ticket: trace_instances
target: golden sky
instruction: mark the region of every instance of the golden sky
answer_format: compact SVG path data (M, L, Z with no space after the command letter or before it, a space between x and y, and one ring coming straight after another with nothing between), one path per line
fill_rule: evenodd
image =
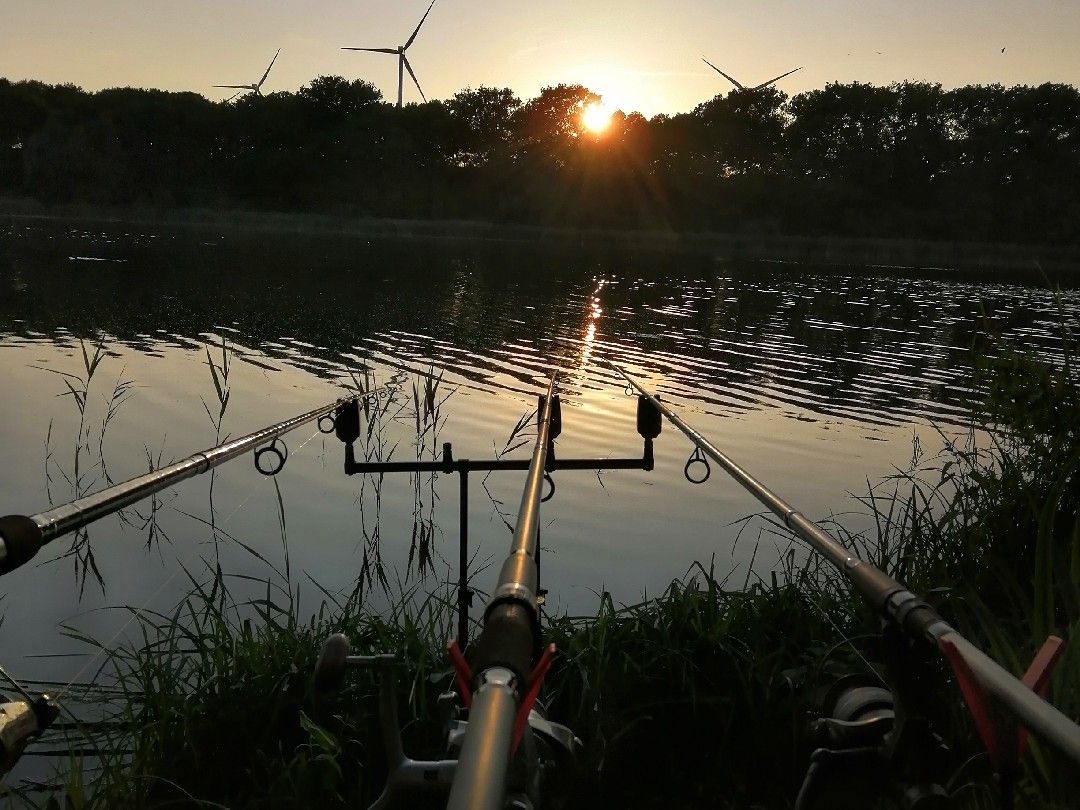
M553 0L528 5L517 0L438 0L408 55L428 98L446 98L465 86L508 86L525 99L547 84L579 82L604 95L607 104L648 114L684 111L730 87L700 60L703 55L745 84L756 84L801 64L806 68L778 85L791 94L837 80L882 83L906 79L932 80L950 86L972 83L1080 83L1080 0L981 0L765 0L696 0L600 2ZM0 77L76 83L89 90L120 85L190 90L221 99L211 85L256 82L278 47L283 51L263 91L297 88L317 75L336 74L373 81L389 100L396 96L397 66L391 55L343 52L341 46L394 46L404 43L427 7L427 0L190 0L4 0L0 24ZM406 87L406 100L419 100L414 88Z

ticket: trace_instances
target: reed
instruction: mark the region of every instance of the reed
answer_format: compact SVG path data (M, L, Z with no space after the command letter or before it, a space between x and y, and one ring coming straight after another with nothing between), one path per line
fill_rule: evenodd
M81 360L81 368L74 373L51 368L37 367L60 377L65 390L57 396L69 397L77 416L70 459L62 460L55 456L53 441L54 422L50 421L44 445L44 474L46 495L50 505L82 497L100 485L113 483L107 466L104 445L110 427L133 392L135 382L125 376L125 370L121 369L109 393L100 393L94 378L100 378L99 370L107 355L103 335L88 348L85 340L79 338L77 359ZM75 534L69 547L61 556L74 558L76 581L80 595L84 592L88 575L95 579L104 594L105 582L97 566L88 530L84 527ZM130 522L131 514L125 511L120 517ZM57 498L58 487L63 494ZM100 395L102 405L96 405Z

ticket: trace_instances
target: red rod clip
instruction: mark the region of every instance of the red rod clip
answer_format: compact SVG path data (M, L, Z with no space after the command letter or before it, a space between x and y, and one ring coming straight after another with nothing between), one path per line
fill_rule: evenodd
M1015 768L1026 747L1029 735L1024 727L1016 728L1016 724L1008 717L1002 716L993 699L969 667L962 654L947 635L939 639L939 645L948 659L979 734L991 758L998 770L1010 770ZM1045 696L1052 670L1064 650L1064 641L1058 636L1049 636L1040 649L1021 680L1023 684L1041 696Z
M1021 679L1022 683L1041 697L1045 697L1049 684L1049 678L1054 667L1064 651L1065 643L1060 637L1050 635L1044 643ZM1021 725L1018 735L1018 759L1025 751L1028 740L1028 730Z
M447 653L454 670L456 682L463 705L466 709L471 707L471 684L473 677L473 673L456 640L452 639L447 645Z
M538 697L544 678L552 663L556 652L556 646L552 643L546 647L530 675L528 687L517 713L513 727L511 753L515 753L522 737L530 713Z

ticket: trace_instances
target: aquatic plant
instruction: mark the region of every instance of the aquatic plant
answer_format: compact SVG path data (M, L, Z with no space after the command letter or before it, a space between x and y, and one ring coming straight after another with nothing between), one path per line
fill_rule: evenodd
M70 460L65 462L56 458L53 446L53 420L50 421L44 444L44 471L46 495L51 506L56 504L54 489L58 482L55 473L66 488L63 501L74 500L92 492L99 483L111 484L104 447L106 435L123 406L132 395L135 382L125 376L122 368L110 392L103 395L103 413L97 422L91 393L95 377L107 353L104 336L100 336L89 352L85 340L79 339L79 358L82 362L82 369L75 373L50 368L36 367L60 377L66 390L57 396L70 397L78 416ZM74 535L67 551L60 556L74 558L76 581L80 595L84 592L87 574L91 575L104 593L105 583L96 563L88 529L82 528ZM124 512L120 518L130 521L130 513Z

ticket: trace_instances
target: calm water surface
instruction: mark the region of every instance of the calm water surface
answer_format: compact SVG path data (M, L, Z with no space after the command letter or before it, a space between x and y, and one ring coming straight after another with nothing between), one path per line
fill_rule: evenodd
M99 488L107 474L118 481L214 444L216 431L205 406L218 409L205 347L218 363L224 338L230 360L230 397L221 432L238 435L335 398L358 372L379 383L401 383L403 419L386 425L383 441L401 458L414 454L411 387L419 372L443 373L439 442L450 441L458 457L482 458L503 448L552 368L563 372L564 425L560 456L627 456L640 453L632 400L598 358L605 357L628 367L745 465L814 518L846 513L855 505L850 495L910 462L914 436L932 450L936 428L961 432L973 347L992 338L1060 360L1060 321L1080 322L1080 296L1006 283L868 269L841 271L772 264L737 265L669 255L572 252L493 244L376 244L349 238L18 223L0 224L0 411L3 415L0 513L33 513L71 498L77 441L82 488ZM145 509L95 524L75 555L69 539L56 540L34 562L0 582L0 660L13 669L40 677L69 677L82 667L85 647L59 635L62 622L107 638L122 624L118 604L168 610L218 553L225 571L265 577L285 568L309 607L319 600L312 580L332 592L350 592L365 558L380 557L392 587L437 588L456 577L458 501L454 475L416 486L405 476L387 476L380 486L341 474L342 448L311 427L291 434L289 463L278 477L288 543L283 546L276 488L244 459L221 469L213 489L214 523L233 540L212 544L209 478L191 480L162 497L153 523ZM556 498L542 509L543 580L555 608L588 612L602 589L627 602L658 592L696 560L709 561L738 583L775 567L787 544L752 525L736 543L740 519L757 511L756 503L718 472L701 487L682 478L688 443L668 425L657 443L655 472L559 472ZM494 578L490 560L505 552L510 535L499 512L515 513L524 474L503 472L472 484L470 532L482 590ZM63 375L85 376L80 339L101 342L107 354L94 375L83 424ZM114 385L127 381L129 391L100 439ZM412 554L417 525L431 562L422 580ZM866 524L857 514L843 516L855 528ZM89 553L101 579L88 573Z

